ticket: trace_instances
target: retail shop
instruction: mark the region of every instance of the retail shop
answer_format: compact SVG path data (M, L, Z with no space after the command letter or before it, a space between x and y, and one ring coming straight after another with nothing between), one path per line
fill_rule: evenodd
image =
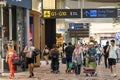
M2 62L1 61L2 65L2 70L0 70L0 71L4 72L4 67L5 69L8 67L4 66L7 64L4 64L5 55L6 51L6 47L4 47L8 45L6 44L12 44L16 51L17 51L18 55L19 53L25 46L29 38L28 38L27 34L29 34L29 31L27 31L27 28L29 25L27 21L29 21L29 9L31 9L31 0L19 0L21 1L16 0L12 1L14 0L4 0L0 2L4 4L2 6L1 4L0 13L0 23L2 30L2 34L1 32L2 38L1 36L2 44L2 50L1 48L2 53L0 54L2 54L0 62L1 60Z

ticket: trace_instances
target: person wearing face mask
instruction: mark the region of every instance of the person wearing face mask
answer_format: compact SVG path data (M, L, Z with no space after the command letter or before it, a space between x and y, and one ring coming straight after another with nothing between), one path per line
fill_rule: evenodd
M26 47L25 46L24 53L26 53L27 63L28 65L29 75L30 73L29 78L30 78L34 76L33 70L34 68L34 57L33 59L32 54L35 48L36 47L32 46L32 42L31 39Z
M81 67L83 60L83 49L81 44L77 44L76 43L75 48L73 52L72 60L73 62L75 73L77 75L79 75L81 71Z
M97 53L95 48L94 47L94 43L92 42L89 43L89 49L88 47L86 58L87 56L86 61L86 67L91 68L89 69L94 69L95 70L94 73L91 74L97 75L96 68L97 67L96 58Z

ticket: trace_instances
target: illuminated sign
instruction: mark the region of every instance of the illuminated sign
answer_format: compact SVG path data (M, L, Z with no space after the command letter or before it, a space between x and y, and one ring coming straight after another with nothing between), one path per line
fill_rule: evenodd
M79 9L51 9L49 10L43 10L43 17L46 18L81 18L81 10Z
M89 23L83 23L85 24L81 23L70 23L69 26L69 31L68 29L69 33L69 34L71 38L74 37L89 37Z
M116 18L117 16L117 9L113 9L107 8L109 9L104 8L102 9L83 9L83 18Z
M24 8L31 9L32 7L32 0L4 0L9 4L19 6Z

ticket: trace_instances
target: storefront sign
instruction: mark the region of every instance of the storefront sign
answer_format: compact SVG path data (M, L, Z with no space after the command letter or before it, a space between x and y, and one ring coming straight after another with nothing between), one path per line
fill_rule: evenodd
M117 9L113 9L107 8L109 9L104 8L102 9L83 9L83 18L116 18L117 16Z
M32 5L32 0L5 0L7 3L12 5L19 6L24 8L31 9Z
M43 13L44 16L42 17L47 18L81 18L81 10L79 9L51 9L49 10L44 10Z

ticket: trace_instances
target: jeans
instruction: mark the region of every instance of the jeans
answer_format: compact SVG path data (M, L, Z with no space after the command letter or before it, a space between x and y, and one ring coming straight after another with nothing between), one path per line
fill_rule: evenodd
M68 56L66 57L67 63L67 69L66 70L71 70L72 68L71 69L69 68L69 64L73 63L72 62L72 56Z
M51 66L51 68L53 71L57 71L55 70L59 71L59 60L57 59L52 59Z
M105 66L107 69L109 67L108 62L108 58L105 54L104 56L104 60Z
M75 74L78 75L81 73L81 64L74 63L76 64L74 64Z
M97 54L97 57L98 65L100 65L101 58L101 54Z

